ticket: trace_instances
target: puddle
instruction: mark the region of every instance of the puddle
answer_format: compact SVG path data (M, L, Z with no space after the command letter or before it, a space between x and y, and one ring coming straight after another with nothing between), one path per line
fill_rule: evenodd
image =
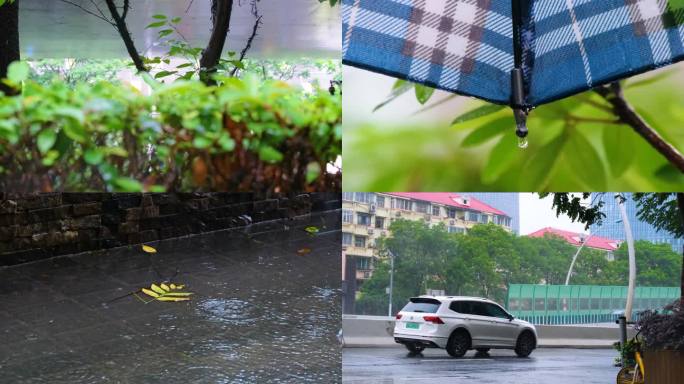
M197 306L197 310L200 316L206 317L209 321L214 321L229 325L248 325L253 324L258 320L258 316L256 307L250 303L246 301L235 299L210 299L200 302Z

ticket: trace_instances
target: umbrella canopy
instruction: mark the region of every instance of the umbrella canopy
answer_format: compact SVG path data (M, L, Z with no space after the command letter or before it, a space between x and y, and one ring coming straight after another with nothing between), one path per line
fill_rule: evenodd
M681 60L684 56L684 0L388 0L343 0L343 57L344 63L456 93L476 97L495 103L526 109Z

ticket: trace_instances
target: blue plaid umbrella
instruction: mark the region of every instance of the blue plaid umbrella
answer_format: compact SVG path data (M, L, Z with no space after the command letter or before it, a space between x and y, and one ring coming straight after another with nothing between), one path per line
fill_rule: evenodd
M531 108L627 77L673 63L684 58L684 0L361 0L343 0L343 59L346 64L378 72L445 90L513 107L521 136L526 135L525 116Z

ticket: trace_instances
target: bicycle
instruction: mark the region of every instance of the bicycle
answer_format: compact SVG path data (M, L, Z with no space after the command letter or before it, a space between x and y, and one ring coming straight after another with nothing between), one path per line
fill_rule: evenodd
M644 384L645 369L643 357L640 350L640 341L637 339L638 333L633 340L633 343L635 347L634 356L635 366L626 365L619 371L616 380L617 384ZM623 362L627 359L623 352Z

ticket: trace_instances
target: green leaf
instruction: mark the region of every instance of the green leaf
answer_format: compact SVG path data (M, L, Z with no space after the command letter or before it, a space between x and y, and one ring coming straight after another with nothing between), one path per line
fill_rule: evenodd
M655 174L657 177L670 183L684 185L684 174L677 168L670 163L664 165L657 170Z
M101 149L93 148L95 149L90 149L85 152L84 155L84 159L88 165L97 165L101 164L104 159L104 153Z
M417 101L422 105L424 105L431 97L434 93L435 89L430 87L419 84L415 84L415 93Z
M376 106L372 111L375 112L382 108L393 101L397 98L410 90L414 87L413 83L402 80L398 80L394 85L392 90L389 96L382 102Z
M635 135L629 127L621 125L619 126L607 126L602 128L603 132L603 144L609 167L613 176L618 177L622 175L633 163L635 158L636 145L639 138Z
M166 29L164 30L160 30L158 34L160 38L162 38L166 36L170 35L174 32L173 31L172 29Z
M307 164L307 171L306 176L307 184L311 184L312 183L318 179L321 173L321 168L319 164L315 162L314 162Z
M196 148L201 149L205 149L210 147L213 145L213 141L208 138L202 136L198 136L194 138L193 142L193 146Z
M160 20L166 20L167 18L167 16L162 14L156 14L152 16L152 18Z
M604 169L603 162L597 151L580 129L574 128L570 133L570 137L566 145L565 152L565 158L578 177L585 180L592 185L597 185L596 190L603 190L606 183L606 174Z
M465 147L470 147L482 144L487 141L504 133L508 130L513 132L515 129L515 124L511 116L506 116L490 121L475 129L465 138L462 144Z
M10 64L7 69L7 79L16 84L18 84L28 79L30 72L30 67L26 62L22 61L15 61Z
M173 18L172 18L171 22L175 24L181 23L182 19L181 17L175 17Z
M160 27L166 25L166 21L161 21L157 22L154 22L146 26L145 29L155 28Z
M125 192L143 192L143 185L138 181L131 178L123 177L118 177L113 180L113 184L118 191Z
M551 175L560 153L567 139L566 134L562 133L554 138L547 144L538 149L536 153L530 157L520 172L520 183L519 188L522 190L531 190L540 192L545 191L546 182Z
M647 86L665 79L670 77L678 72L675 70L668 70L657 74L648 76L648 75L644 78L636 81L627 83L627 88L635 88L645 86Z
M284 156L281 152L274 148L270 146L265 145L260 148L259 152L259 156L262 161L272 163L276 163L282 161Z
M85 114L81 109L74 107L63 105L64 106L56 107L54 111L55 115L60 116L71 118L82 124L85 120Z
M504 134L500 141L495 145L490 153L486 164L482 172L481 178L484 184L489 184L493 183L497 180L512 166L513 160L517 158L521 153L526 153L518 147L518 139L514 132L511 132Z
M164 71L160 71L156 74L155 74L154 78L157 79L163 78L177 73L177 71L168 71L162 70Z
M493 114L500 111L507 107L503 105L491 104L486 104L479 107L469 111L457 117L452 123L452 125L460 124L468 121L476 119Z
M44 154L49 151L53 147L55 143L57 138L57 134L55 130L50 128L47 128L40 132L37 137L37 145L40 152Z

